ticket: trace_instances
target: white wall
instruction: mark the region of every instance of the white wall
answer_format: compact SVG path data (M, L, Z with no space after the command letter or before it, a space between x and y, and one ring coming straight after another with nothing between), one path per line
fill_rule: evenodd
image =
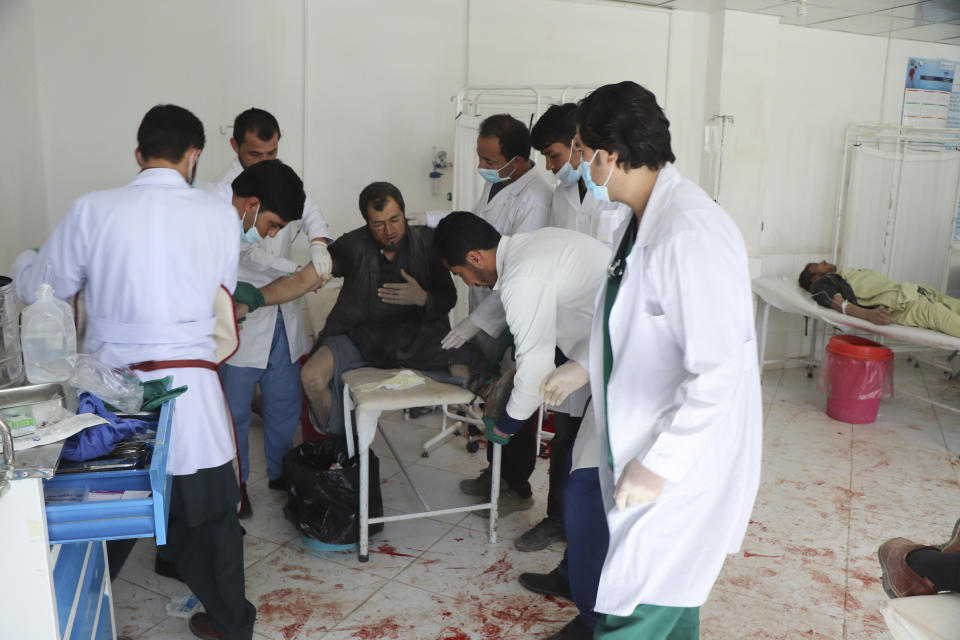
M430 196L429 172L433 145L453 153L454 107L449 100L465 83L466 0L409 0L387 3L376 0L353 0L334 4L335 9L321 10L322 3L309 3L308 182L336 233L345 232L363 224L356 200L363 186L378 179L395 183L403 194L409 212L448 208L446 199Z
M3 124L3 142L0 146L0 224L4 228L0 235L0 275L9 273L9 267L18 253L27 248L40 246L47 233L45 184L38 99L32 8L29 0L4 0L0 5L0 74L3 96L0 100L0 120Z
M168 0L161 2L98 0L71 2L35 0L37 66L50 225L57 224L74 198L88 191L118 186L130 181L138 171L133 154L136 143L136 129L144 113L156 103L176 103L193 111L204 123L208 142L198 165L199 180L217 179L230 160L229 133L221 135L218 126L231 124L236 113L250 106L264 107L277 115L282 127L281 157L299 170L302 151L302 4L298 2L263 3L252 0Z

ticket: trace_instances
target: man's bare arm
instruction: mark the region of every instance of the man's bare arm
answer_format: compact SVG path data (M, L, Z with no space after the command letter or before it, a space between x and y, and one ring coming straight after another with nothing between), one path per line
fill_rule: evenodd
M281 277L259 289L264 297L264 305L277 305L293 300L320 288L329 281L331 275L327 274L322 276L318 275L312 263L308 263L305 267L290 275Z
M888 325L894 322L888 314L885 308L880 307L869 309L859 306L853 303L847 302L845 310L843 307L844 299L838 292L831 301L831 308L837 311L880 325Z

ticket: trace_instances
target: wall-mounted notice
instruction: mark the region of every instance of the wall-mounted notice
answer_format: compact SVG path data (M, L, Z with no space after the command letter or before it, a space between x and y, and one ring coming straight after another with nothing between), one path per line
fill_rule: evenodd
M948 115L950 111L954 80L955 63L950 60L908 57L902 115L902 125L932 128L943 128L947 126ZM957 111L957 118L960 125L960 111Z

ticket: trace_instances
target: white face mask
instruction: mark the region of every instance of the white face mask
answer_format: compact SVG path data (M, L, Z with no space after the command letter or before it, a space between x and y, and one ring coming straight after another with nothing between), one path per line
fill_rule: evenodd
M256 223L260 208L258 203L253 223L248 230L244 231L243 224L246 215L245 211L240 220L240 237L242 242L248 244L254 244L259 243L262 239L256 227Z

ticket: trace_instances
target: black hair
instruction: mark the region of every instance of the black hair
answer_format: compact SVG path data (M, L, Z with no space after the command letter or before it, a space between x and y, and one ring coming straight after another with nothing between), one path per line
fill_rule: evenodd
M279 140L280 132L278 121L270 112L257 108L250 108L237 115L234 121L233 137L239 145L244 143L247 132L251 132L262 141L270 141L276 135Z
M462 211L454 211L443 218L435 228L434 241L442 258L449 267L460 266L466 264L466 255L469 251L493 249L497 247L501 237L500 233L489 223L482 218L470 212Z
M592 92L579 103L577 117L580 138L587 147L611 152L616 151L619 157L618 163L629 169L645 167L655 170L667 162L676 162L672 151L668 120L658 104L653 93L634 82L626 81L616 84L605 85Z
M187 109L171 104L153 106L144 116L137 131L137 140L139 152L144 159L162 159L174 163L180 162L189 148L203 149L205 142L204 130L201 121Z
M531 129L531 141L532 147L542 152L552 144L559 142L566 146L570 147L576 131L576 115L577 105L573 103L566 103L561 105L552 105L544 112Z
M287 222L297 220L302 217L305 199L302 181L292 169L279 160L265 160L249 166L234 179L231 186L235 195L241 197L256 197L261 201L261 211L271 211Z
M487 138L494 137L498 139L501 152L508 162L516 156L529 160L531 143L529 130L525 124L508 114L497 114L489 117L482 121L479 128L479 137Z
M812 268L816 266L817 263L812 262L807 264L801 272L798 279L798 283L801 288L807 291L810 291L813 276L812 272Z
M392 198L397 204L402 212L405 212L405 204L401 193L397 187L390 183L381 181L382 182L374 182L366 186L361 192L359 196L359 210L366 221L368 216L367 211L368 207L372 206L375 211L382 211L386 205L388 198Z

